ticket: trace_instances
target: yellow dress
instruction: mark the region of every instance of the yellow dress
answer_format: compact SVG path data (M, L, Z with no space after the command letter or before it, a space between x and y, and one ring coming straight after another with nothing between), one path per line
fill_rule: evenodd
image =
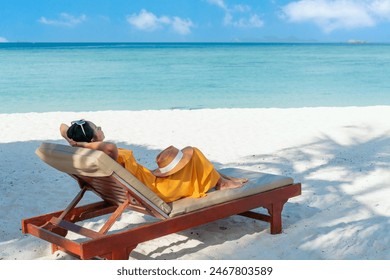
M171 202L184 197L190 197L197 198L205 196L207 191L214 187L217 183L220 177L219 173L215 169L211 162L205 157L199 149L195 148L191 160L182 169L175 173L166 177L155 177L150 170L138 163L136 161L131 150L119 148L117 161L145 185L149 187L153 191L162 199L166 202Z

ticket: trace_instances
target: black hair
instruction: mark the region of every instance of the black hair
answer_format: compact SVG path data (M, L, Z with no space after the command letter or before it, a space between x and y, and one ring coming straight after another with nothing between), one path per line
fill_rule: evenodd
M83 124L84 132L81 126L76 123L72 124L67 131L67 136L71 139L77 142L91 142L93 138L95 133L94 130L87 121Z

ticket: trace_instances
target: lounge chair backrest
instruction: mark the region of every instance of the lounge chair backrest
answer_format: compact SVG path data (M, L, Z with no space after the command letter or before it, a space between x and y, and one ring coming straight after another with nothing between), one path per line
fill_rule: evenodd
M142 198L143 202L147 204L155 210L165 213L165 215L170 213L171 207L128 171L102 151L93 150L84 148L73 147L59 144L49 143L42 143L35 153L47 164L65 173L77 176L102 177L113 176L120 181L135 194Z

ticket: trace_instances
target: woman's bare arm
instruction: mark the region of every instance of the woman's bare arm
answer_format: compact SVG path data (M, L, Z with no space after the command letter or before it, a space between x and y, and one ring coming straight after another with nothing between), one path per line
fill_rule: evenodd
M71 146L75 146L76 142L71 139L67 136L67 131L69 128L69 126L63 123L60 126L60 133L61 135Z
M118 150L117 146L113 143L109 142L89 142L91 143L85 142L76 142L76 145L74 146L81 147L95 150L99 150L102 151L108 155L115 160L117 160L118 156Z
M72 146L82 147L102 151L111 157L115 160L117 159L118 155L118 151L117 147L114 143L106 142L89 142L91 143L85 142L77 142L67 137L67 131L69 128L69 126L65 124L61 124L60 127L60 132L63 138Z

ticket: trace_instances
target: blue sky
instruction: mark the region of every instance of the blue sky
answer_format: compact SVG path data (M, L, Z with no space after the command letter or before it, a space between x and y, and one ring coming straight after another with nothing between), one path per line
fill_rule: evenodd
M274 42L291 41L344 42L350 40L359 40L371 42L390 42L390 0L0 0L0 42L173 42L255 42L269 41Z

